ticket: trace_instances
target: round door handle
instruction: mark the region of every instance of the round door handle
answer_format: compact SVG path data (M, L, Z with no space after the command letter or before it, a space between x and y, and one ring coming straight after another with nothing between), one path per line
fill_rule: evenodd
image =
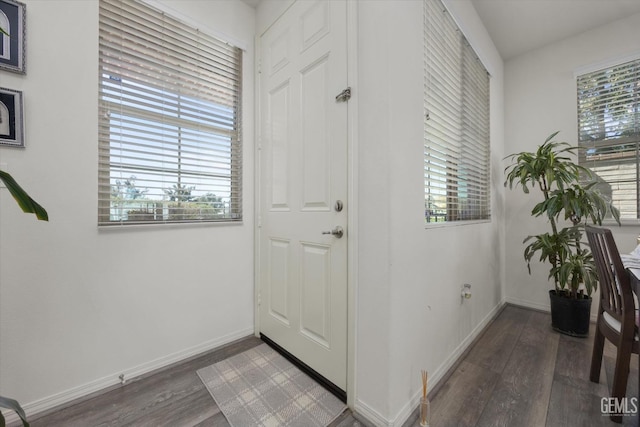
M333 230L329 231L323 231L322 234L325 235L332 235L338 238L340 238L344 235L344 231L342 227L340 226L336 226Z

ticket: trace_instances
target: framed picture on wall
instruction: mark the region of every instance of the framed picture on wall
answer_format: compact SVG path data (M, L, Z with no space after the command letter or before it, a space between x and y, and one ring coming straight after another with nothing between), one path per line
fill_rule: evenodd
M24 136L23 101L22 92L4 88L0 88L0 146L24 147Z
M26 6L22 3L12 0L0 0L0 33L0 70L5 70L23 74L25 73L25 65L24 61L25 55L25 16Z

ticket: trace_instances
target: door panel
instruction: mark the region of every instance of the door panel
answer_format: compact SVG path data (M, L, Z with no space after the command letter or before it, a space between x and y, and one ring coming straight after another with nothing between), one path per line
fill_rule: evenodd
M260 81L260 187L259 226L259 326L262 333L340 388L346 390L347 334L347 232L342 238L329 234L321 234L339 226L346 230L348 205L347 196L347 104L336 100L336 95L347 87L346 34L346 4L344 0L305 1L296 1L260 39L259 77ZM345 209L336 210L334 206L339 199Z
M290 325L289 319L288 290L289 281L288 276L289 242L284 240L270 239L269 266L269 288L268 292L269 298L269 315L282 322L286 326Z
M327 143L327 119L328 101L327 92L328 58L324 57L301 72L301 112L302 118L303 166L303 210L310 211L330 211L331 184L330 179L331 152Z
M290 174L289 165L288 135L289 121L289 82L288 80L269 93L268 109L270 125L267 127L270 131L269 140L271 147L270 155L271 159L270 171L271 175L271 210L289 210L289 192L288 183Z
M330 297L330 283L331 273L330 268L331 250L330 246L308 243L302 243L301 269L302 273L301 282L301 308L300 329L302 334L324 347L330 349L331 338L330 311L331 302Z

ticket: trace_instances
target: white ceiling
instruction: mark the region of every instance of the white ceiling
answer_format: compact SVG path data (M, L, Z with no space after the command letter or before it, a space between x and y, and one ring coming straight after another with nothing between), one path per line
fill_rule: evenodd
M640 13L640 0L471 0L503 59L507 60L533 49L547 45L636 13Z
M471 0L503 59L507 60L533 49L564 39L633 14L640 13L640 0ZM261 0L241 0L255 9Z

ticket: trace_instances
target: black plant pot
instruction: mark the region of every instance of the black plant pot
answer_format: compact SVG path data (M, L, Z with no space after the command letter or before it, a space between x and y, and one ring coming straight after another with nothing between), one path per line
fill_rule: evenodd
M574 299L570 298L568 293L560 292L556 292L556 290L550 290L549 293L551 307L552 327L554 330L567 335L578 337L587 337L589 333L590 318L592 298L583 294L583 298Z

